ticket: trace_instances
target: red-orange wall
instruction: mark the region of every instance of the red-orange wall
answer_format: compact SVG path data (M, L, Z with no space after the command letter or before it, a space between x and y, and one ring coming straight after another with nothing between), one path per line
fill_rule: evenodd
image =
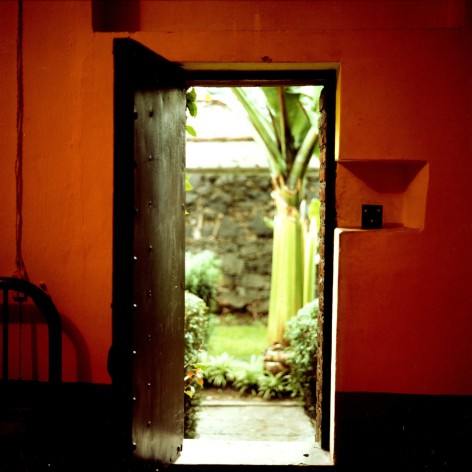
M472 394L472 298L469 291L472 284L472 219L469 177L472 173L471 8L462 0L373 1L315 0L311 1L152 1L131 2L130 8L139 8L139 32L128 34L169 59L181 62L233 63L242 62L260 63L266 55L275 63L335 63L339 65L339 160L417 160L427 162L427 176L417 185L426 202L419 229L342 233L340 237L335 390L443 394ZM23 256L32 282L45 282L69 328L66 337L64 379L107 382L106 358L111 339L112 157L113 70L112 39L127 33L93 32L91 1L25 1L24 6L24 217ZM1 187L0 216L1 234L0 275L10 275L14 270L15 247L16 53L16 2L0 2L0 61L2 73L2 92L0 96ZM337 184L338 209L342 214L354 188L360 193L350 172L339 172ZM417 197L415 193L401 201L405 212Z

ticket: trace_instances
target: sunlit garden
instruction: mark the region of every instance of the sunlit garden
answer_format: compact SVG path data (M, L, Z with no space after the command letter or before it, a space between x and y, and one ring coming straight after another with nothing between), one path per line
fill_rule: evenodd
M302 400L309 416L314 417L314 396L316 377L318 318L318 306L316 290L316 264L319 221L319 202L317 198L306 199L304 182L310 160L319 153L318 130L318 104L320 87L274 87L255 89L248 93L246 89L227 89L246 111L255 133L265 145L269 162L267 178L272 184L270 195L276 212L263 217L271 243L270 292L267 297L267 311L262 313L250 309L251 305L237 307L226 304L218 298L225 282L223 254L210 249L186 249L185 346L186 437L191 437L195 430L198 409L204 393L214 389L230 391L244 397L252 396L268 400L284 398L296 398ZM188 92L187 108L191 117L197 118L197 92L193 89ZM199 192L187 178L187 193ZM221 91L215 91L215 100L221 102L225 96ZM187 130L193 137L198 133L192 125ZM198 233L205 231L205 226L199 226ZM235 256L233 263L239 262Z

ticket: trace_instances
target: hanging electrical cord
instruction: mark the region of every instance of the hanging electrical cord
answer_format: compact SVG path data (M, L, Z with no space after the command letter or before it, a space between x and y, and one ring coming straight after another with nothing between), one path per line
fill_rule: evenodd
M22 241L23 219L23 111L24 107L23 96L23 0L18 0L18 16L17 39L17 115L16 119L17 139L17 150L15 166L16 190L16 260L15 258L16 269L13 276L21 279L28 280L28 276L22 255Z

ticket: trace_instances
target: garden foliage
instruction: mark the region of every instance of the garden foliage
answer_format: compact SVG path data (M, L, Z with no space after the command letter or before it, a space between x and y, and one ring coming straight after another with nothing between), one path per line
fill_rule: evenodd
M300 309L295 316L288 321L286 332L286 341L288 345L290 370L292 387L295 391L299 391L304 400L306 410L309 416L314 419L316 399L315 392L318 349L318 299L316 299Z
M205 377L204 381L206 386L221 389L232 388L238 391L241 396L257 396L267 399L287 397L293 396L293 391L291 387L290 375L275 375L264 370L263 365L263 356L254 355L249 362L239 360L231 356L227 353L223 353L217 356L210 356L204 353L202 358L202 362L205 366Z
M196 253L186 252L185 257L185 289L195 295L201 298L206 304L211 312L215 311L217 307L217 293L218 283L222 277L221 262L216 253L210 250L206 250Z
M185 438L193 438L196 432L197 416L202 399L201 395L195 394L199 388L203 386L203 371L198 362L201 352L207 349L208 342L214 325L214 319L211 313L216 307L216 300L217 284L221 276L220 262L215 253L210 250L194 254L187 252L185 258L186 267L185 276L185 327L184 332L185 350L184 359L185 363L184 382L184 405L185 411L184 432Z
M266 148L273 189L272 194L276 209L273 224L273 244L271 285L268 326L269 344L283 343L287 321L306 303L314 298L314 274L317 234L316 226L312 231L307 231L302 205L306 198L305 191L306 175L311 159L319 154L319 98L322 90L321 86L280 86L270 87L245 88L237 87L232 89L245 111L256 132L256 136L263 142Z
M212 319L207 306L203 300L190 292L185 291L185 327L184 336L185 348L184 355L185 369L184 373L185 383L184 408L185 413L184 420L184 436L187 438L194 438L196 430L197 416L202 400L200 395L194 395L196 389L204 383L199 381L199 377L201 370L198 361L201 352L206 346L210 337L213 324ZM193 378L197 382L191 382ZM188 379L191 374L192 379Z
M224 389L231 388L238 390L241 395L253 395L268 399L285 397L302 398L308 415L314 419L315 405L316 372L318 349L317 339L318 333L318 301L316 300L307 304L287 323L286 342L287 359L290 369L288 373L283 372L275 374L264 370L264 360L262 355L253 355L249 362L241 360L226 352L210 355L206 352L201 353L200 362L205 366L204 377L204 384L208 387Z

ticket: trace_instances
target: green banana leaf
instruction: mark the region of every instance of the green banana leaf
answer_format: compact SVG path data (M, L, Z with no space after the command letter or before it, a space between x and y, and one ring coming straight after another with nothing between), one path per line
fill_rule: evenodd
M277 208L273 223L273 246L271 287L269 304L268 335L270 344L279 343L284 344L284 335L287 322L303 306L315 298L316 271L317 231L319 224L319 204L318 215L310 215L309 220L300 210L305 184L306 172L312 157L319 147L318 126L318 102L322 87L305 87L292 86L286 87L235 88L233 92L244 108L257 134L268 150L269 167L274 188L273 195Z

